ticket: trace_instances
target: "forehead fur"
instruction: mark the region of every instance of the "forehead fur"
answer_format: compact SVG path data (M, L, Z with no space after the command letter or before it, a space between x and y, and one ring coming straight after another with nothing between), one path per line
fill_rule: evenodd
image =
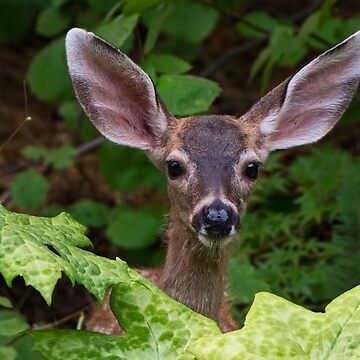
M195 161L201 158L221 160L222 164L226 158L230 161L239 158L240 154L245 150L251 150L256 152L261 145L263 138L258 130L257 126L250 125L248 119L243 117L239 119L231 116L223 115L211 115L207 116L197 116L175 120L170 127L168 142L169 149L183 149L191 159Z

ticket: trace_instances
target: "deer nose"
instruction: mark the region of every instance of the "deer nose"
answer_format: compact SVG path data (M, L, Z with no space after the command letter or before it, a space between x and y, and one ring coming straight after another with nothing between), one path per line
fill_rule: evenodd
M228 236L233 229L237 231L239 221L238 217L230 207L220 202L221 203L216 203L204 208L202 214L204 228L208 236L213 237L223 237Z

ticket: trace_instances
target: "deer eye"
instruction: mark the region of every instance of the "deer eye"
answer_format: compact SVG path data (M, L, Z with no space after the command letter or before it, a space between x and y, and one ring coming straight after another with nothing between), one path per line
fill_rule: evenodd
M167 171L170 178L174 178L178 177L183 174L184 174L184 170L178 161L174 160L170 160L168 161L167 162Z
M260 165L261 165L261 163L256 161L252 161L248 163L245 169L245 175L249 178L253 180L254 180L257 178Z

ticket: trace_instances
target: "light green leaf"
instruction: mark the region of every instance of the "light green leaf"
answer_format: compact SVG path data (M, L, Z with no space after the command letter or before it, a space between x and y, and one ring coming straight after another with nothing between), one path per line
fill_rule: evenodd
M69 209L70 214L77 220L81 223L87 226L97 228L102 227L108 223L110 214L110 209L100 202L95 201L91 199L83 199L71 205Z
M279 297L268 293L260 293L256 295L255 300L246 318L245 325L242 329L218 336L211 336L202 338L190 344L188 351L200 360L225 359L259 360L264 359L292 359L305 360L309 359L324 360L335 360L339 359L354 360L360 358L360 285L342 295L328 305L325 313L312 312Z
M0 306L7 308L12 308L12 305L9 299L5 297L1 296L0 297Z
M68 143L66 143L62 146L54 149L49 149L44 147L26 146L22 151L22 155L29 159L37 160L41 160L45 166L51 166L55 169L62 169L73 166L73 160L76 153L75 149Z
M66 30L70 27L71 23L71 18L70 14L62 11L59 8L51 6L47 6L49 7L44 8L38 16L35 30L39 34L48 37L52 37L57 35Z
M9 310L0 310L0 336L5 337L12 337L29 328L29 326L21 314L15 311Z
M194 3L181 3L172 7L169 13L163 23L163 31L177 38L180 38L193 43L198 43L205 39L213 30L215 28L218 18L218 12L209 7Z
M15 349L10 347L4 346L0 346L0 358L3 360L13 360L17 357L17 353Z
M62 37L55 40L48 45L35 56L30 65L27 75L28 82L33 93L42 100L60 102L71 98L73 93L70 79L66 63L64 37Z
M67 214L63 213L53 218L45 218L12 213L0 205L0 271L9 287L16 276L21 275L24 279L26 284L32 286L40 292L49 305L50 304L52 292L57 281L61 276L63 270L73 282L74 276L71 268L67 262L56 254L59 248L67 245L80 246L84 247L91 245L90 241L84 236L85 228L74 220Z
M161 97L170 111L175 115L184 116L204 112L208 110L212 103L219 94L221 90L218 84L212 81L199 77L187 75L164 75L158 78L157 89Z
M179 74L184 73L191 69L192 65L180 58L173 55L167 54L153 54L146 57L141 65L146 72L147 67L151 66L154 70L160 73L171 74Z
M121 47L131 34L137 23L139 15L134 13L133 15L125 16L121 15L111 22L100 26L95 30L96 35L101 37L113 45L119 48Z
M128 249L138 249L143 248L152 244L156 241L156 237L161 233L161 228L164 226L163 221L164 211L162 207L146 207L137 210L125 209L124 208L119 210L116 215L111 221L106 233L113 245Z
M65 358L69 360L83 358L110 359L191 359L190 355L185 354L186 347L190 341L206 335L215 335L221 333L215 322L198 314L167 296L153 284L131 269L122 261L103 258L78 248L89 244L88 240L83 234L84 228L68 215L64 213L52 219L16 214L1 207L0 224L0 270L7 282L20 273L26 280L27 285L32 285L48 297L49 284L52 280L51 272L54 266L59 266L59 272L65 269L66 274L84 286L101 302L108 287L112 285L111 306L126 332L126 336L111 336L83 331L69 330L31 331L30 334L35 342L35 350L41 351L47 358L54 360ZM18 253L23 253L23 267L18 267ZM34 268L42 278L32 276ZM23 248L29 243L33 248ZM4 262L4 258L10 261Z
M47 194L48 186L46 179L37 171L32 169L24 170L20 175L19 174L11 184L10 189L11 196L14 203L18 206L23 209L31 210L35 210L41 206L44 202Z

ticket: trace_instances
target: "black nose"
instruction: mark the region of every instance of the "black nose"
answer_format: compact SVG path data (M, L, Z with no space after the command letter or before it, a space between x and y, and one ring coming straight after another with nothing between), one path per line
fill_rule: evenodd
M212 237L221 237L229 235L232 229L232 225L234 225L234 217L235 217L231 208L222 203L215 203L210 206L204 208L202 215L203 219L204 227L208 235Z

